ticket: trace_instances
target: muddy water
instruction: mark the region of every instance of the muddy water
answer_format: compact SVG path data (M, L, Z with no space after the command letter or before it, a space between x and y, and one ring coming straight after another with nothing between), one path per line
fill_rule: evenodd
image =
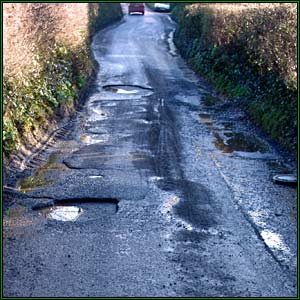
M291 185L297 186L297 176L292 174L278 174L273 177L273 181L276 183L280 184Z
M48 171L53 170L62 170L60 171L68 170L68 167L61 163L62 159L62 154L60 153L55 152L51 154L50 154L47 162L39 168L37 169L33 175L20 179L17 185L17 188L22 191L25 191L40 187L42 187L50 184L54 182L54 181L47 176Z
M76 221L83 212L83 209L75 206L53 206L55 207L46 208L42 210L40 210L40 214L47 218L52 220L63 221Z
M88 145L93 144L104 143L108 141L109 139L109 135L102 134L102 135L97 134L93 134L89 135L85 134L81 136L80 139L83 143Z
M63 201L59 204L49 207L42 208L36 210L38 214L48 219L53 220L64 222L83 221L95 220L100 218L104 218L108 216L113 215L118 211L118 200L114 199L76 199L73 201Z
M242 133L230 132L232 133L225 133L225 136L229 137L228 139L221 137L220 133L214 132L214 135L215 139L214 143L217 149L218 149L225 153L231 153L235 151L248 152L257 152L266 153L268 150L268 146L257 139L252 136L249 136Z
M231 153L235 151L242 152L256 152L265 153L269 151L269 149L267 145L259 140L253 136L248 135L243 133L234 131L234 127L232 122L222 122L221 125L214 124L213 120L210 114L205 112L201 112L203 113L199 113L199 117L200 123L204 124L208 128L213 130L213 134L215 138L214 143L217 149L222 151L224 153Z

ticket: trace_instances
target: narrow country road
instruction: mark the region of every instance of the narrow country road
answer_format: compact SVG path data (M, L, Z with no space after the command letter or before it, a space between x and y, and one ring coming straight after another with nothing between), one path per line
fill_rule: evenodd
M289 168L277 151L247 120L244 114L232 104L220 102L213 106L204 105L206 95L215 95L214 91L194 74L179 55L173 43L175 25L168 15L147 11L145 15L125 15L121 22L98 33L93 39L92 50L100 68L84 105L76 115L71 128L65 131L47 155L48 161L29 178L21 180L17 185L25 193L11 205L4 219L4 249L3 292L5 297L152 297L287 297L296 296L296 212L297 190L292 187L274 185L272 176ZM38 184L28 188L29 180Z

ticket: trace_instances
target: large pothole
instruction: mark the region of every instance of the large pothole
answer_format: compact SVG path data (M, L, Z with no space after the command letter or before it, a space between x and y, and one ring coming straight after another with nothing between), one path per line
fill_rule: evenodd
M119 94L149 94L149 92L152 92L152 88L138 85L106 85L102 88L106 91Z
M86 221L100 219L117 213L118 209L118 205L119 201L114 198L83 198L78 199L73 199L55 200L52 206L37 206L33 207L33 210L38 212L42 216L48 219L58 221L64 222L77 221Z
M231 153L235 151L246 152L258 152L265 153L269 150L267 145L256 138L252 136L246 135L242 133L231 132L229 133L225 133L226 138L228 139L223 139L216 131L214 134L215 139L214 143L217 149L218 149L225 153Z

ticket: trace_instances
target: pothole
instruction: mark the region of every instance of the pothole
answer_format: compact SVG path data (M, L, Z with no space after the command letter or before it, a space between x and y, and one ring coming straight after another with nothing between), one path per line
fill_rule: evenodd
M25 191L41 187L46 186L53 183L55 181L48 177L48 172L52 170L65 171L69 169L66 165L65 166L62 162L62 154L57 152L53 152L55 153L50 154L46 163L40 167L30 176L23 178L18 181L17 186L18 190L22 191L26 192Z
M87 145L102 143L104 143L108 142L109 138L109 136L104 134L100 135L96 134L89 135L85 134L80 136L80 140L83 141L81 142Z
M88 113L89 115L87 119L86 120L86 124L88 124L92 122L102 121L108 118L109 117L109 113L100 109L96 107L92 108L91 108Z
M73 206L54 206L49 208L43 209L40 210L40 214L49 219L54 220L67 222L65 221L76 221L83 212L83 209L79 207Z
M102 179L105 177L102 175L90 175L92 176L88 176L88 178L93 179Z
M95 107L93 108L92 108L91 112L101 116L104 117L108 117L109 113L108 115L108 112L104 111L103 110L98 108L99 107Z
M150 91L152 90L152 88L140 86L138 85L107 85L102 88L106 91L115 93L120 94L136 94L141 92Z
M226 153L231 153L235 151L246 152L257 152L266 153L268 150L268 146L254 137L245 135L242 133L235 133L233 132L229 134L225 134L229 137L227 140L222 138L219 134L215 132L214 134L215 138L214 145L215 143L216 148Z
M118 210L118 205L119 201L114 198L86 198L82 199L77 199L55 200L52 206L36 206L31 209L38 212L41 215L48 219L58 221L65 222L84 221L93 220L106 217L110 215L116 214Z
M213 127L213 123L212 119L210 115L206 113L199 113L200 122L205 125L209 128L211 129Z
M289 185L297 185L297 176L296 176L293 174L278 174L273 177L273 181L278 184Z
M151 124L152 122L153 121L149 121L144 119L135 119L136 122L142 124Z

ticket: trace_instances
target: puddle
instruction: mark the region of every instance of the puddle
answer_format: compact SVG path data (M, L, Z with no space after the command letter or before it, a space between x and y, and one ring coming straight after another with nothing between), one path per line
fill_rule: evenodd
M163 179L163 177L155 176L151 176L147 179L149 179L149 181L151 181L155 182Z
M267 145L252 136L248 136L241 133L231 133L226 135L230 135L230 138L226 140L222 138L219 134L215 132L214 134L215 138L214 145L215 143L216 148L224 152L225 153L231 153L235 151L246 152L258 152L265 153L269 150L268 149Z
M73 222L78 220L83 221L93 220L115 214L118 210L118 200L116 199L105 198L101 199L90 199L87 198L83 199L75 199L59 200L55 201L55 205L42 208L38 207L32 209L34 210L47 219L65 222Z
M108 113L98 108L92 108L92 112L103 117L108 117Z
M297 176L296 176L292 174L278 174L280 175L276 175L273 177L273 181L278 184L290 185L294 185L297 186Z
M129 90L118 88L120 89L116 89L115 93L116 91L116 93L125 94L134 94L139 92L136 90ZM113 89L112 91L114 91Z
M107 119L110 115L108 112L103 110L96 106L92 107L91 106L88 110L88 115L85 119L85 123L80 127L82 128L88 124L92 122L102 121Z
M17 188L21 191L25 191L40 187L42 187L53 183L54 181L49 179L47 176L47 171L52 170L60 170L62 171L70 169L68 167L61 163L62 157L61 153L56 153L49 154L49 157L47 163L43 165L39 168L36 170L34 174L28 177L20 179L18 183L17 184Z
M33 175L22 179L18 182L17 187L20 191L24 191L25 192L32 189L45 186L52 183L54 181L48 180L46 178L44 172L40 172L38 171Z
M147 91L152 90L151 88L139 86L137 85L107 85L102 88L106 91L115 93L120 94L136 94L142 91Z
M135 121L142 124L150 124L153 122L151 121L150 121L142 119L136 119Z
M48 208L41 210L40 209L40 214L49 219L54 220L67 222L65 221L76 221L81 214L83 213L83 209L75 206L54 206L49 208Z
M210 129L213 127L213 123L211 118L209 114L205 113L199 113L200 122L205 125Z
M109 140L109 136L104 134L103 135L99 135L95 134L96 135L82 135L80 138L80 139L84 144L88 145L100 143L104 143L108 141Z

